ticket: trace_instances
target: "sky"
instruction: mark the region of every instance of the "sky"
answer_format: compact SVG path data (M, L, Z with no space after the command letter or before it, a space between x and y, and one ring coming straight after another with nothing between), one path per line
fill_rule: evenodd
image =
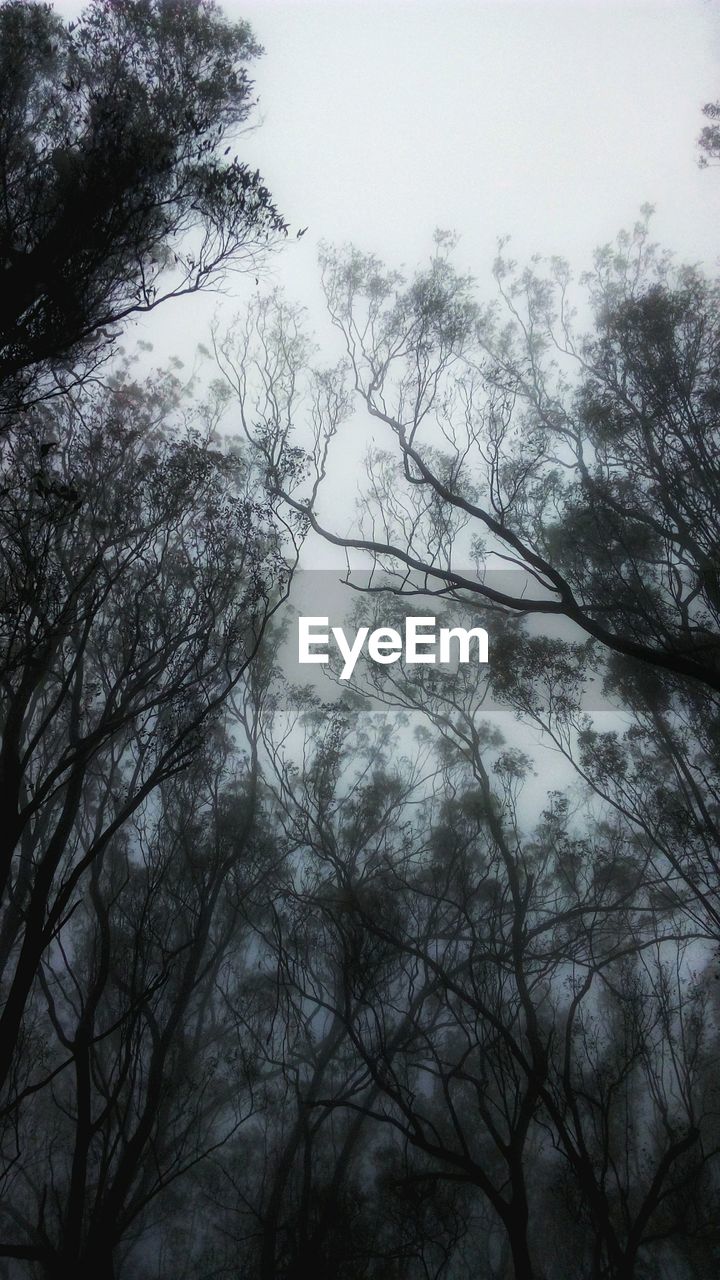
M634 223L644 202L655 205L653 236L683 258L717 269L720 216L720 172L698 168L696 140L702 125L701 105L720 95L720 0L553 0L224 0L227 15L247 20L266 53L251 66L259 102L253 130L239 142L239 157L261 170L292 233L261 273L260 289L280 285L292 301L306 305L321 360L337 358L337 339L325 315L316 260L319 243L353 243L398 267L412 268L428 257L436 227L458 233L457 266L477 278L480 297L492 297L491 267L498 237L510 236L510 254L522 263L533 254L564 256L578 273L590 265L593 249ZM177 356L189 363L217 313L221 327L230 326L256 290L254 273L233 276L225 294L177 300L134 326L127 336L153 342L153 363ZM344 479L330 495L349 521L353 505L349 472L359 472L373 429L367 420L353 424L338 447ZM313 540L307 567L341 564L343 554ZM56 9L71 17L81 7L77 0L57 0Z
M510 235L513 255L523 260L534 253L562 255L580 270L589 265L593 249L634 223L644 202L655 204L654 235L682 257L716 267L720 174L698 169L695 141L702 125L701 105L720 94L720 0L623 1L447 0L225 0L225 12L248 21L266 53L251 67L259 100L255 130L240 143L240 157L259 167L292 229L290 241L272 261L263 282L283 285L291 298L306 305L322 343L324 319L316 262L318 242L351 242L396 266L414 266L430 253L434 228L454 230L459 236L458 262L489 293L489 273L498 237ZM163 311L147 330L162 352L182 351L214 313L215 298ZM254 278L234 280L238 306L252 294ZM309 229L299 242L293 234L305 225ZM58 3L59 10L76 10L76 4Z
M267 53L254 69L263 123L252 145L289 220L311 228L302 248L309 261L317 239L349 239L393 258L414 260L427 250L434 226L450 227L461 234L469 267L482 271L498 235L510 234L520 250L582 256L634 219L644 201L658 205L658 232L693 257L713 254L720 185L697 168L694 141L700 129L700 104L719 93L720 8L715 0L678 0L664 4L624 0L620 3L427 0L323 0L234 4L225 9L246 16Z
M239 143L239 156L260 169L290 226L290 239L262 273L261 289L280 284L291 300L304 304L322 354L335 350L320 291L316 259L319 242L352 242L395 266L412 268L430 254L435 227L458 233L457 265L477 278L481 297L493 294L490 271L498 237L510 236L511 255L523 262L533 254L564 256L579 272L590 265L593 249L634 223L644 202L655 205L654 237L686 259L717 267L720 205L720 172L698 168L696 140L703 123L701 105L720 94L720 0L621 0L562 0L225 0L225 12L247 20L266 52L251 68L259 101L255 129ZM211 296L173 304L137 329L155 345L154 358L187 357L213 319L219 300ZM220 306L221 324L229 324L255 290L254 275L235 278ZM367 423L345 439L343 461L358 469L372 430ZM338 552L314 546L313 564L337 564Z

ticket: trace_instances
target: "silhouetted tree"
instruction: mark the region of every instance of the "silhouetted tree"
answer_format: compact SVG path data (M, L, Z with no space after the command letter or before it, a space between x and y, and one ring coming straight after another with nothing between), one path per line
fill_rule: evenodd
M285 538L242 453L212 447L213 409L195 411L195 429L186 422L172 381L146 392L122 378L112 387L48 403L29 412L21 441L6 436L2 485L2 644L0 655L4 700L0 762L2 813L0 964L4 1002L0 1022L0 1077L4 1106L12 1110L19 1093L38 1084L32 1063L20 1051L24 1012L44 959L85 893L93 864L163 783L189 767L257 649L265 623L282 598L289 578Z
M370 770L383 754L368 750L367 784L353 783L353 746L345 740L340 712L334 735L318 718L314 754L304 749L305 773L284 772L282 794L288 814L294 816L304 876L300 899L303 927L285 929L283 969L306 1017L343 1022L359 1062L311 1104L355 1113L400 1135L415 1158L409 1185L458 1184L479 1193L495 1213L493 1267L503 1267L503 1235L515 1276L562 1275L562 1261L545 1242L546 1188L566 1186L555 1207L581 1228L577 1274L628 1278L662 1257L666 1239L703 1241L714 1210L688 1221L683 1208L700 1185L710 1193L719 1165L711 1066L718 1036L706 976L695 976L686 956L683 921L656 903L653 869L621 822L581 828L559 795L527 836L521 830L518 804L527 762L478 721L471 676L464 705L456 677L421 674L413 699L407 670L391 694L396 705L423 706L445 739L446 771L434 805L402 826L384 818L382 852L358 863L352 849L359 809L381 796L411 797L398 780ZM354 712L354 729L364 757L364 722ZM326 922L310 924L319 910Z
M265 874L264 862L272 846L264 843L258 813L257 762L234 759L219 731L195 755L187 771L162 783L152 800L139 809L93 861L84 897L43 958L35 1004L37 1032L44 1034L46 1065L56 1068L52 1087L29 1095L16 1124L17 1155L25 1176L18 1182L10 1161L3 1198L0 1256L33 1260L44 1276L115 1276L117 1260L133 1246L135 1258L157 1253L158 1224L177 1207L166 1194L226 1143L254 1110L251 1076L236 1049L221 994L227 965L242 971L247 929L242 922Z
M567 265L556 261L546 278L536 268L520 273L500 255L495 272L505 312L477 304L472 283L451 266L448 237L441 235L430 267L408 282L374 258L352 250L323 258L323 276L331 319L344 338L356 396L387 437L368 459L370 478L357 534L346 535L326 526L313 508L316 488L325 472L337 422L326 421L323 445L309 457L315 483L305 493L286 491L286 501L332 543L369 552L379 566L394 568L400 591L409 571L426 575L428 590L460 601L567 619L607 649L720 691L717 571L720 525L717 435L718 375L718 286L693 268L680 268L648 242L646 222L598 253L586 283L595 325L586 335L575 332ZM270 485L284 489L274 454L260 437ZM488 566L517 570L511 580L487 577Z
M702 130L698 140L700 151L700 166L705 167L716 162L720 159L720 125L716 122L720 120L720 101L706 103L703 109L703 114L709 122Z
M229 22L212 0L94 0L78 20L67 24L49 5L8 0L0 6L0 264L0 410L12 414L18 406L80 380L111 352L118 325L130 315L151 310L166 299L216 283L229 268L243 264L286 229L260 176L231 153L254 104L246 63L261 52L246 23Z
M239 1038L258 1066L253 1088L257 1112L229 1150L223 1149L205 1193L214 1210L218 1244L213 1254L231 1273L293 1278L307 1274L371 1280L445 1274L456 1242L467 1230L466 1215L453 1187L412 1191L395 1171L402 1154L388 1148L387 1135L377 1131L363 1110L337 1110L337 1100L358 1093L367 1101L378 1093L353 1042L352 1009L362 1009L362 992L393 983L377 943L359 957L357 933L340 937L322 904L341 904L354 871L377 861L396 842L409 784L381 776L379 761L390 741L386 733L370 731L356 758L351 752L345 761L358 786L346 798L333 851L326 845L328 860L316 858L308 846L309 831L321 838L316 809L325 807L328 819L342 795L333 788L345 715L328 713L304 696L292 711L293 698L286 692L275 700L276 719L297 736L306 717L322 740L311 770L299 777L267 733L272 714L266 708L262 736L271 758L266 761L265 788L273 798L273 825L278 874L265 884L266 903L254 905L247 922L256 932L256 974L226 998Z

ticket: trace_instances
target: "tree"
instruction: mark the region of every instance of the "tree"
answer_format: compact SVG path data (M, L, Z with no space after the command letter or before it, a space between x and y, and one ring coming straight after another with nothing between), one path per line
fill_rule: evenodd
M246 264L286 228L260 175L229 154L253 107L252 88L245 64L261 52L246 23L229 23L211 0L94 0L77 21L66 24L50 5L9 0L0 7L0 270L4 279L0 312L0 410L11 417L26 403L78 382L111 353L119 325L130 316L152 310L168 298L216 285L230 267Z
M717 565L720 525L716 412L718 401L718 286L693 268L680 268L650 244L645 221L596 255L594 271L585 279L595 327L585 336L575 333L566 264L555 261L547 277L534 268L521 274L500 255L494 269L505 312L477 304L471 282L450 265L451 240L441 234L430 266L408 283L373 258L353 250L323 257L323 276L330 315L345 341L354 391L373 421L383 427L388 445L369 456L370 480L357 536L343 535L321 523L313 499L326 469L337 422L326 422L323 447L308 459L315 480L306 497L285 487L274 453L261 438L269 483L325 537L339 546L368 552L378 566L395 568L398 590L409 572L425 576L428 593L527 614L565 618L606 649L719 692ZM488 568L514 568L514 584L494 582Z
M236 334L215 346L271 491L303 522L342 547L370 553L372 594L385 596L376 625L400 627L411 600L471 615L491 628L493 659L488 673L358 664L352 685L390 707L429 718L441 737L445 823L437 810L374 864L355 865L342 822L355 806L342 749L316 739L323 766L284 780L280 803L305 815L297 856L341 889L310 892L324 919L322 955L335 955L335 969L284 958L285 971L303 972L302 1001L340 1015L366 1072L321 1100L400 1133L417 1181L461 1179L476 1189L514 1254L514 1274L563 1273L563 1260L539 1257L534 1216L551 1210L573 1224L587 1275L626 1278L663 1265L674 1253L710 1258L714 1245L709 1219L688 1209L700 1186L714 1204L718 1153L708 1072L717 1030L708 981L713 971L707 940L717 941L718 841L718 484L717 455L718 285L651 246L645 221L598 254L587 284L593 326L577 334L565 264L520 272L500 254L495 268L501 306L484 310L450 263L450 242L441 236L429 269L408 282L352 249L322 260L330 313L346 343L351 385L388 442L371 453L356 535L329 529L318 504L346 407L340 367L334 373L332 401L315 400L305 456L289 438L297 413L253 415L246 404L245 349ZM540 820L526 826L513 796L530 763L502 747L482 723L487 690L540 727L577 767L599 804L583 818L565 794L552 796ZM261 326L269 407L299 336L280 306ZM585 690L590 676L624 714L623 726L603 733L586 713ZM525 621L532 613L572 621L561 634L539 635ZM465 829L473 801L483 815L476 831ZM373 980L356 982L356 954ZM431 856L441 830L442 857Z
M720 126L717 122L720 118L720 102L708 102L703 108L703 114L710 123L704 126L699 137L698 142L701 154L699 163L703 168L720 160Z
M359 1062L335 1080L333 1061L322 1066L330 1077L323 1096L307 1095L320 1125L324 1107L347 1111L404 1138L406 1166L398 1186L458 1185L481 1195L491 1212L492 1275L504 1275L503 1239L515 1276L566 1275L562 1254L548 1248L543 1227L547 1213L564 1215L578 1242L574 1265L580 1274L628 1279L664 1256L670 1242L700 1251L711 1227L718 1153L711 1065L718 1033L710 1001L709 973L693 974L687 950L688 932L674 898L659 905L653 865L623 821L581 824L563 796L556 795L532 832L522 832L519 795L528 763L480 722L474 678L393 668L397 676L375 680L376 696L397 707L421 708L442 734L443 771L422 809L405 781L381 773L387 748L366 737L370 724L354 710L355 741L362 761L356 778L341 707L328 729L327 718L308 720L312 746L303 748L304 770L284 769L279 795L293 825L303 872L302 890L294 882L301 924L285 920L281 931L283 988L296 991L302 1025L343 1026ZM701 1185L711 1202L689 1218L687 1206Z
M490 681L496 696L513 707L523 720L536 726L546 740L570 762L582 780L587 792L624 823L633 859L644 865L658 914L673 911L684 917L687 929L716 945L720 930L718 887L720 872L720 760L718 756L717 711L713 693L692 681L679 688L661 672L613 661L604 670L605 688L618 712L610 729L590 713L584 692L587 679L587 648L529 636L518 627L496 628L496 667Z
M370 731L359 761L347 756L348 769L358 785L345 796L344 815L333 812L340 795L333 788L345 715L329 713L306 697L279 696L274 687L262 723L262 744L271 753L265 769L265 793L276 856L275 870L266 884L266 905L254 904L247 923L255 933L255 977L227 994L227 1007L245 1053L250 1052L258 1068L253 1086L257 1110L250 1124L214 1162L216 1173L205 1193L214 1207L217 1236L232 1242L225 1264L233 1273L289 1278L307 1274L374 1280L387 1276L444 1275L456 1242L466 1229L465 1215L452 1187L416 1194L401 1187L392 1167L401 1157L360 1110L341 1112L331 1102L359 1090L365 1099L378 1095L354 1046L351 1008L361 1008L362 992L393 980L383 962L383 946L373 944L363 952L355 933L339 936L322 903L339 902L362 863L375 864L398 838L407 788L377 768L390 740L380 725ZM297 738L305 720L321 738L312 768L301 779L267 730L273 717ZM325 859L316 858L308 843L308 835L336 841ZM328 820L320 831L318 805ZM220 1267L224 1255L221 1243L215 1255ZM421 1222L427 1234L415 1234Z
M254 1110L250 1075L236 1050L220 993L228 966L241 971L247 906L262 882L269 846L263 842L256 761L249 759L241 772L223 733L217 733L194 756L190 769L160 785L153 802L140 809L93 861L84 898L43 958L34 1012L49 1068L54 1067L53 1086L29 1095L16 1122L17 1154L5 1177L0 1256L35 1262L47 1278L68 1275L112 1277L123 1254L153 1256L166 1229L157 1225L173 1210L179 1184L221 1149Z
M0 1079L7 1114L44 1079L21 1045L25 1011L43 963L84 894L94 864L162 785L190 766L258 648L266 622L283 598L290 574L293 550L241 453L213 448L214 408L184 410L173 379L146 392L121 376L113 386L84 391L79 403L67 396L29 411L22 437L7 437L3 448L1 673L4 701L0 761L3 803L1 864L0 960L4 1005L1 1017Z
M317 494L331 462L339 419L326 416L324 436L307 457L312 477L305 490L287 485L277 460L284 448L278 433L256 440L270 484L324 536L343 547L369 553L375 568L371 588L446 601L490 626L494 652L487 677L495 694L548 731L597 792L621 809L655 857L657 881L717 939L718 799L720 792L717 568L720 526L717 432L718 286L695 268L680 267L649 242L647 220L596 255L594 270L585 280L594 326L584 335L577 333L568 268L556 261L545 276L537 262L523 274L501 255L495 266L500 305L482 309L470 280L454 271L449 240L441 235L430 268L407 283L376 260L352 250L323 258L324 277L331 317L345 339L354 391L387 438L369 457L370 478L360 506L357 535L335 532L320 518ZM591 675L613 703L630 710L635 722L627 734L601 735L585 714L584 692ZM544 637L523 624L530 615L573 623Z

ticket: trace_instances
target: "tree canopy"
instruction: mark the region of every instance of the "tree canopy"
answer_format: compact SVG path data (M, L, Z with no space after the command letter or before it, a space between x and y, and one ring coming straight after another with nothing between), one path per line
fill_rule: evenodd
M117 3L95 0L74 23L65 23L50 5L17 1L0 6L0 268L3 284L0 312L0 406L7 415L27 401L78 380L109 354L119 324L132 314L151 310L168 298L216 284L231 266L241 266L287 229L259 173L248 168L234 151L254 105L247 64L261 52L245 22L229 22L212 0L129 0Z
M366 505L363 528L350 537L320 524L317 513L296 493L285 490L286 501L335 544L365 551L380 562L427 575L439 593L526 613L565 617L610 651L718 689L717 650L718 471L715 445L718 365L717 285L692 268L679 268L650 242L645 220L598 253L585 283L595 325L584 335L574 325L567 265L556 259L544 277L535 268L522 272L500 255L494 269L503 307L482 306L474 299L472 282L454 270L444 235L428 268L409 281L355 250L324 257L323 269L329 311L346 344L352 388L372 420L384 427L386 445L369 458L372 496ZM516 568L516 590L494 587L492 575L463 572L470 565ZM329 420L316 477L323 473L337 426ZM283 487L270 462L268 482Z
M187 292L224 286L287 230L261 177L233 153L254 106L247 65L260 51L246 23L229 20L211 0L97 0L72 24L46 4L0 3L0 410L0 1280L466 1280L707 1280L720 1263L720 970L720 531L718 282L651 243L648 216L599 252L578 285L562 259L519 267L500 244L490 303L455 265L455 237L438 232L429 264L401 273L360 249L323 250L320 265L330 319L345 345L342 359L322 368L298 306L263 291L226 329L216 321L200 372L146 371L116 344L123 322ZM361 622L400 628L419 603L450 627L473 618L490 631L490 664L452 667L360 656L350 677L294 686L282 667L294 621L282 615L310 529L371 565L357 599ZM342 439L373 429L355 515L347 510Z

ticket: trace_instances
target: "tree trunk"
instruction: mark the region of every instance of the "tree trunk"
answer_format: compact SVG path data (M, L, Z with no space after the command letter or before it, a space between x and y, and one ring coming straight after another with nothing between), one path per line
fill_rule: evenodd
M514 1212L509 1213L505 1222L512 1261L512 1272L513 1280L536 1280L528 1246L528 1235L527 1231L528 1221L527 1209L523 1207Z

